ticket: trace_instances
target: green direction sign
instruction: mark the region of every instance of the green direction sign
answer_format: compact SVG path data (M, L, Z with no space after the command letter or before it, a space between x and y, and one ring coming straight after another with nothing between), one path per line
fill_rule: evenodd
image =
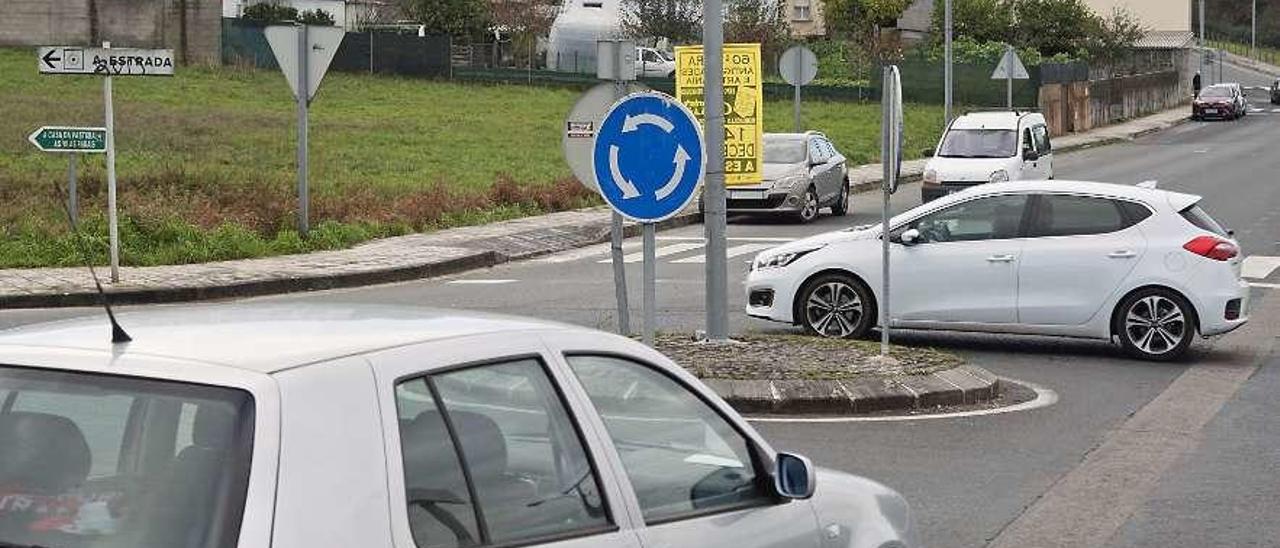
M106 149L106 129L91 127L66 127L44 126L29 135L29 141L41 151L53 152L103 153Z

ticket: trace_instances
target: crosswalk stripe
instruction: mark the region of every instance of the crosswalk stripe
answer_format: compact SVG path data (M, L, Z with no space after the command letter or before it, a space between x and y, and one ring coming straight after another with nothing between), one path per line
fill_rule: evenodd
M682 243L658 247L654 251L655 258L660 258L666 256L684 252L702 247L703 243ZM624 258L624 263L635 263L643 261L644 255L643 250L638 252L627 254ZM599 263L610 263L612 258L607 258L596 261Z
M726 241L761 242L766 242L785 243L794 241L798 238L776 237L728 237ZM705 241L705 238L701 237L660 236L655 239L662 241Z
M1280 268L1280 257L1260 256L1247 256L1243 262L1241 268L1241 276L1245 278L1258 279L1264 279L1271 275L1271 273Z
M776 246L775 244L767 243L757 243L755 244L745 244L731 247L726 250L726 254L728 258L732 258L765 250ZM707 261L705 254L700 254L695 256L673 261L672 262L676 264L703 264Z

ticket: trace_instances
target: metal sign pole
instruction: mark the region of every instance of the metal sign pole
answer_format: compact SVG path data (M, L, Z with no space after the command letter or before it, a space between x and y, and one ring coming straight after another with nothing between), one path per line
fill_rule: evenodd
M615 208L611 216L611 240L610 244L611 260L614 278L616 305L618 317L618 333L626 337L631 333L630 324L628 295L623 248L623 217ZM617 46L615 60L614 89L615 99L619 100L625 96L626 84L620 73L625 53Z
M802 132L801 112L801 87L799 77L803 72L804 55L795 55L795 72L797 76L797 80L794 86L794 130L797 134Z
M886 67L883 74L882 121L882 159L884 183L882 187L883 198L882 207L882 289L879 314L881 321L881 355L887 357L889 353L890 336L889 331L890 319L890 195L892 190L896 189L898 147L897 122L898 114L896 110L900 106L896 103L898 79L894 78L893 67Z
M1205 67L1205 53L1206 49L1205 24L1205 0L1199 0L1199 28L1200 32L1199 41L1200 48L1199 55L1199 64L1200 68L1198 72L1203 74Z
M79 153L70 154L68 169L68 206L69 214L73 231L78 227L77 168Z
M108 72L103 81L105 112L107 174L108 183L107 196L110 252L110 266L112 283L119 283L119 241L117 211L116 194L117 186L115 164L116 150L114 134L114 123L112 78ZM110 49L110 42L103 42L103 49Z
M1007 106L1009 110L1013 110L1013 78L1014 74L1013 65L1013 47L1009 44L1006 49L1007 75Z
M297 32L298 59L297 86L298 144L297 154L298 172L298 194L299 198L298 213L298 228L301 235L305 237L309 234L309 200L308 177L308 142L309 122L308 104L309 100L308 63L308 34L306 25L299 25Z
M952 0L945 0L944 32L944 128L949 126L952 117L953 95L953 71L952 42L953 31Z
M726 229L727 225L724 151L725 131L723 72L723 17L704 17L703 35L704 49L704 133L707 162L704 189L704 218L706 242L706 286L705 291L707 339L712 340L724 340L728 338ZM722 0L705 0L703 10L704 14L721 14Z
M656 242L656 229L654 223L644 223L642 227L643 233L643 288L644 324L643 343L652 347L654 343L656 328L656 258L655 254Z

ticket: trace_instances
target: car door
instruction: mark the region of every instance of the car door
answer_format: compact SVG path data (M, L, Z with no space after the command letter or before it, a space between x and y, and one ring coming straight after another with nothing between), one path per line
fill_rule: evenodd
M843 166L845 159L835 149L832 143L827 139L821 137L820 142L826 154L827 159L826 163L829 167L825 173L823 193L823 203L833 203L839 197L843 181Z
M808 141L810 164L810 182L818 196L820 204L826 201L829 193L828 182L832 168L829 162L830 156L821 142L820 138L812 137Z
M1038 123L1032 126L1032 134L1039 157L1035 163L1037 171L1037 178L1042 179L1054 179L1053 162L1053 154L1052 145L1047 126L1042 123Z
M1036 180L1044 178L1040 176L1039 158L1028 159L1028 153L1032 152L1037 153L1032 129L1030 125L1024 125L1020 131L1019 142L1019 157L1018 159L1020 167L1019 173L1015 176L1011 173L1011 178L1015 180Z
M1036 197L1028 238L1023 249L1018 278L1018 300L1019 322L1032 325L1082 325L1094 318L1112 295L1140 261L1148 248L1146 238L1136 224L1152 214L1141 204L1094 196L1063 194L1048 194Z
M552 366L539 338L525 333L460 338L451 344L425 343L376 353L369 356L382 405L389 488L393 507L391 527L396 548L447 548L513 544L555 548L640 548L639 538L615 476L594 449L598 444L564 397L563 379Z
M891 236L895 244L891 260L891 314L895 324L907 327L963 323L986 324L1007 324L1016 321L1017 271L1023 248L1022 231L1028 198L1026 194L1003 194L977 197L922 216L896 228ZM911 245L901 244L901 234L910 228L920 232L920 241Z
M593 409L594 428L610 441L606 452L627 488L629 504L643 525L639 532L644 548L818 548L822 540L817 516L809 500L789 500L778 497L772 487L773 450L723 402L693 386L685 378L657 364L667 360L656 353L634 356L620 345L610 346L599 335L557 336L548 343L561 353L564 366L574 376L579 400Z

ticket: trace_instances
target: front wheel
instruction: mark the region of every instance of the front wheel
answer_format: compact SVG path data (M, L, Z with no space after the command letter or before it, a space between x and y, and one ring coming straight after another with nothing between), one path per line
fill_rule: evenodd
M861 338L872 328L875 313L873 301L869 289L849 275L832 273L819 276L808 283L800 294L796 308L797 318L807 333L827 338Z
M841 190L838 199L830 208L834 216L846 216L849 210L850 188L847 178L842 184Z
M1196 333L1193 310L1184 298L1171 290L1152 288L1139 291L1128 297L1119 305L1113 328L1118 335L1124 351L1137 358L1152 361L1171 361L1184 356L1188 350Z
M806 191L803 198L803 203L797 215L797 217L801 223L809 223L815 220L819 216L820 203L818 197L814 188L810 187Z

